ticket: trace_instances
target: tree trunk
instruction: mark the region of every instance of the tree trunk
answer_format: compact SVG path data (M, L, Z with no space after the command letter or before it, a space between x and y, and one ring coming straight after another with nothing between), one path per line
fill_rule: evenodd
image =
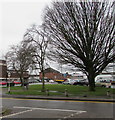
M44 78L45 74L44 76L44 71L42 69L42 90L40 91L45 92L45 85Z
M24 81L22 76L20 76L21 86L24 91Z
M95 76L92 74L90 74L86 77L88 77L89 85L89 91L95 91Z
M21 86L22 88L24 86L23 82L23 78L21 77L20 76Z

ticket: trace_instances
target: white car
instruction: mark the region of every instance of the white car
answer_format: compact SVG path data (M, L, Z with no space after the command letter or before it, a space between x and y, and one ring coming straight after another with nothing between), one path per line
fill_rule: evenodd
M50 83L54 83L54 80L49 80Z
M68 79L62 83L66 85L68 84L71 85L73 85L73 84L75 81L71 79Z
M100 80L101 81L97 81L95 84L95 86L100 87L112 88L111 87L111 82L106 80Z

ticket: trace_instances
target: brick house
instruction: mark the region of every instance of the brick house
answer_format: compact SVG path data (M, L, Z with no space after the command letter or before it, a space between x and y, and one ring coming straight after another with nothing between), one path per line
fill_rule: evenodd
M20 78L16 71L14 70L9 70L7 69L7 65L5 60L0 60L0 81L13 80L20 80ZM25 78L29 77L28 72L29 71L24 71L24 73L23 73ZM10 72L10 76L8 75Z
M64 79L66 78L62 75L64 74L62 74L58 71L53 69L54 68L47 68L47 70L46 68L44 72L45 74L45 79L50 79L54 80L59 79ZM39 74L39 78L42 79L42 73L40 72Z
M7 76L7 65L5 60L0 60L0 80L6 80Z
M5 80L3 81L10 80L20 80L20 78L16 71L14 70L9 70L7 69L7 65L5 60L0 60L0 79L1 81ZM63 74L58 71L51 68L46 68L48 69L45 69L44 73L45 71L45 79L60 80L64 80L70 76L68 75L65 76L65 74ZM24 71L24 76L25 78L32 77L32 76L28 74L28 71ZM36 75L37 80L38 79L42 79L42 75L40 72L39 75ZM10 76L8 76L8 73L10 73Z

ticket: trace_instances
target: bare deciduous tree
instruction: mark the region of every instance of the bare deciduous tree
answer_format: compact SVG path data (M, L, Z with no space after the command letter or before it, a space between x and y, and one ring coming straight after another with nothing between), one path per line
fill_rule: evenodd
M36 64L36 65L40 66L38 68L42 74L42 90L40 91L45 92L45 88L44 75L45 77L44 73L45 67L46 53L49 41L50 41L50 37L46 34L45 35L43 28L42 30L40 25L39 27L35 25L34 25L29 29L28 29L24 36L25 40L27 43L32 45L36 50L36 52L33 57L34 57L34 60Z
M115 12L115 5L113 1L113 3L103 2L94 2L89 1L85 2L57 2L53 3L52 7L47 7L45 11L44 20L44 25L48 33L51 34L53 39L52 44L54 46L53 50L50 51L55 58L59 61L64 63L71 64L77 67L87 75L89 82L89 90L91 91L95 91L95 77L102 72L103 69L111 62L115 59L115 53L113 53L114 48L115 50L114 44L115 36L114 38L115 30L115 18L114 20Z
M28 70L30 70L28 69L34 65L33 62L33 54L35 51L35 50L31 45L27 45L26 43L22 41L20 45L12 46L11 48L7 53L5 57L6 57L7 64L9 68L15 70L19 76L23 87L24 84L24 72Z

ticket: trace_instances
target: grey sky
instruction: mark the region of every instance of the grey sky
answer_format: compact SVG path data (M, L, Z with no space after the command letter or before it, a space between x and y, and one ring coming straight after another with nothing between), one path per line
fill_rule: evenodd
M46 5L49 5L52 0L38 0L38 2L37 2L34 0L20 0L22 2L19 2L19 0L2 0L0 2L1 15L0 22L0 29L1 27L0 34L1 32L0 37L0 58L6 53L11 45L13 45L17 44L21 41L26 30L27 29L33 24L41 25L40 24L42 23L42 19L43 11Z
M11 45L14 45L19 43L22 39L24 34L29 27L33 24L41 25L40 24L42 23L42 19L43 11L46 5L49 5L53 0L0 0L0 59L3 59L3 57L8 50ZM56 68L61 70L60 66L56 64L53 65L56 67ZM67 66L65 66L66 70L65 69L65 73L67 69ZM53 66L52 62L51 63Z
M11 45L15 45L19 43L23 38L23 36L27 29L33 24L35 24L40 25L42 22L43 11L46 5L50 5L53 0L1 0L0 3L0 18L0 38L0 59L3 59L3 57L10 47ZM51 67L55 67L56 69L61 71L61 69L60 65L58 64L56 64L51 61L51 63L50 61ZM67 72L64 69L62 71Z

